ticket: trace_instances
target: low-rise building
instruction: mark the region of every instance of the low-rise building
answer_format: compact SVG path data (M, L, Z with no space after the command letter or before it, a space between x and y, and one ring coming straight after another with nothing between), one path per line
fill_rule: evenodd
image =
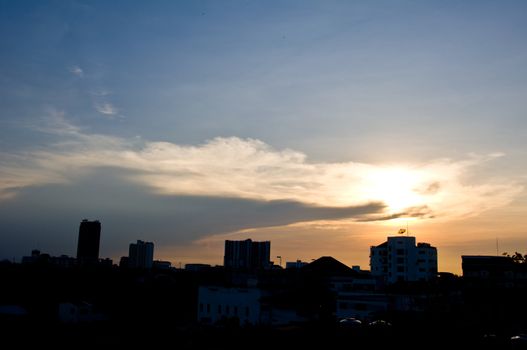
M527 264L516 262L510 257L506 256L489 256L473 255L475 256L464 255L462 258L463 279L470 284L487 285L491 286L511 288L520 286L527 287Z
M309 262L304 262L300 260L296 260L295 262L286 262L286 269L298 269L303 267L309 264L307 263Z
M198 322L209 324L214 324L222 320L231 319L237 319L241 325L248 324L254 325L262 323L267 323L268 317L263 318L261 305L262 291L257 288L229 288L223 287L201 286L198 292Z
M74 324L79 323L99 321L105 320L105 317L101 313L95 312L92 304L85 302L76 303L70 302L64 302L59 304L58 313L59 321L66 323Z
M337 319L349 318L350 317L362 320L371 320L375 319L377 315L381 314L387 311L390 304L390 300L388 294L377 292L357 292L353 291L347 292L343 291L338 293L337 298L335 315Z

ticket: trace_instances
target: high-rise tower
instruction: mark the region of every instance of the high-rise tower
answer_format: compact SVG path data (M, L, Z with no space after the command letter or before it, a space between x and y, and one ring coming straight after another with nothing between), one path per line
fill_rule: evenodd
M152 242L145 242L137 239L137 243L131 243L129 246L129 267L149 269L152 268L153 263L154 245Z
M79 231L77 253L77 258L80 263L97 263L99 256L99 247L100 241L101 223L98 221L89 221L85 218L80 224Z
M224 266L229 268L240 269L262 269L270 267L271 264L270 259L270 241L256 242L248 239L243 241L236 241L226 240L225 243Z

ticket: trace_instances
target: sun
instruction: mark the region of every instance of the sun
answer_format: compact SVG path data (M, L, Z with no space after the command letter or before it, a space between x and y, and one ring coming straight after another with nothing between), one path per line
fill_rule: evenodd
M367 186L368 197L381 201L387 205L387 211L392 214L399 213L408 208L421 206L425 204L425 198L418 190L423 184L425 177L423 173L417 169L401 167L381 167L371 172L366 180Z

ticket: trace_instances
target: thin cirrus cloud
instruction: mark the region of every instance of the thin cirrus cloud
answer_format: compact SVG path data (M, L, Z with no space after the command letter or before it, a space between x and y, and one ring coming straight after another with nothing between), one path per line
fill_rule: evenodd
M316 207L350 207L382 202L384 210L371 216L357 218L362 221L387 220L403 217L436 218L446 219L473 216L490 209L507 205L524 189L514 181L485 179L467 184L461 180L482 163L503 155L471 156L463 160L440 159L420 164L384 165L353 162L333 163L309 162L305 154L290 149L278 150L259 140L234 137L218 137L195 146L172 143L129 140L113 136L87 133L59 115L55 115L53 124L38 130L55 134L59 141L43 149L12 154L0 154L0 200L16 196L18 190L26 187L50 184L74 183L76 178L91 171L96 172L98 168L114 168L125 169L123 179L148 188L155 194L166 196L208 196L238 198L262 201L292 201Z
M108 90L101 88L102 89L97 89L90 92L91 95L98 97L102 97L107 96L112 94L112 92Z
M69 72L77 76L82 78L84 76L84 72L82 68L78 66L74 65L76 66L72 66L69 68Z
M110 117L114 116L118 114L118 109L110 103L106 102L104 103L96 103L94 104L94 108L100 113L106 116Z

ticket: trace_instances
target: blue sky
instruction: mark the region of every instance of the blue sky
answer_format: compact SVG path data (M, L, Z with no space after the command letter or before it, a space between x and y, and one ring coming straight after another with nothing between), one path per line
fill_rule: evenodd
M124 188L133 184L137 203L162 208L167 196L176 201L182 196L234 200L233 208L245 206L236 200L255 201L265 206L271 201L293 201L295 210L304 205L327 207L368 206L371 202L387 204L386 215L399 211L414 214L417 206L429 208L422 220L480 215L522 201L526 166L527 44L527 3L520 1L286 1L282 2L254 1L157 1L150 3L127 1L0 1L0 161L6 198L0 204L10 221L1 228L2 240L12 242L0 251L1 257L19 256L30 250L39 238L32 225L15 229L12 223L34 215L36 203L49 202L44 213L56 218L47 230L74 231L82 216L101 216L95 196L69 215L58 214L76 204L55 199L88 185L97 194L112 180ZM186 233L176 232L129 232L129 227L115 223L108 242L108 255L119 255L118 247L140 238L182 243L204 235L232 233L243 228L277 225L276 215L259 216L258 223L232 224L232 214L222 216L206 228L185 219L179 203L176 210ZM394 199L379 195L380 182L395 187L408 187L411 194L394 193L416 201L394 206ZM446 175L441 177L442 191L435 198L415 196L416 189L436 182L437 168ZM214 174L214 179L173 181L182 170ZM453 208L462 198L476 198L470 207L454 216L439 199ZM119 196L106 199L113 204L114 218L127 213ZM56 252L69 246L58 236L42 250ZM320 217L309 212L278 223L286 225ZM218 209L199 201L200 215L214 216ZM245 184L257 179L251 186L234 186L226 180L237 173ZM153 212L145 222L164 222L171 216ZM351 183L348 195L339 194L341 176ZM385 182L393 176L392 166L404 184ZM178 158L175 168L159 166ZM178 157L192 157L192 165L184 164ZM375 191L363 191L361 186L378 187ZM306 184L326 184L316 190ZM262 166L274 171L261 173ZM262 213L257 204L252 212ZM412 177L415 184L403 182Z

